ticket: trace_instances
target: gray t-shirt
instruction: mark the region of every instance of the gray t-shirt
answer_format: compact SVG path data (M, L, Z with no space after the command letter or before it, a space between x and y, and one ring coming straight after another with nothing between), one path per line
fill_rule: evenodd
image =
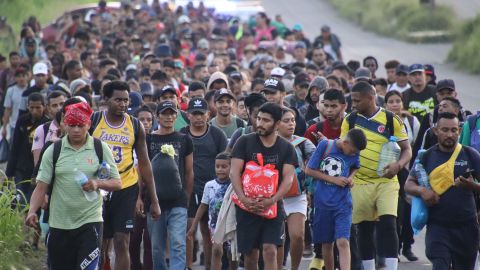
M217 117L215 117L210 120L210 124L220 129L224 132L228 139L230 139L235 131L239 128L242 127L246 127L247 124L241 119L235 116L231 116L231 124L227 126L222 127L218 125L217 121Z
M9 121L9 126L14 129L18 118L20 106L22 102L22 96L23 92L27 89L27 87L21 88L16 84L8 88L5 98L4 105L5 108L9 108L11 109L11 113Z

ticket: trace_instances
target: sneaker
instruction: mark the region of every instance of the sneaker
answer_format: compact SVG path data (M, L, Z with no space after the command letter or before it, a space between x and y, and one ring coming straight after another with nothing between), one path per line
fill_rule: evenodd
M402 250L402 255L406 257L409 261L417 261L418 259L418 257L412 252L411 247L404 247Z
M307 258L312 256L313 254L313 250L311 245L307 246L305 246L303 253L303 257Z
M310 264L308 269L311 270L322 270L324 266L324 262L323 259L315 258L313 258Z

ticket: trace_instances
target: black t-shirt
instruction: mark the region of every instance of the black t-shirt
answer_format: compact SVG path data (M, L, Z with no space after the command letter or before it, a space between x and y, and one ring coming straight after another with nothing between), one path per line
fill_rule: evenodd
M423 119L431 110L432 112L437 102L435 95L436 91L435 87L431 85L427 85L424 90L419 93L415 92L412 88L407 89L402 93L403 97L404 107L406 109L413 115L417 117L421 123Z
M257 156L258 153L262 153L264 160L264 164L273 164L279 172L279 186L282 181L283 164L290 164L294 166L298 165L297 155L292 144L278 135L274 145L270 147L265 147L260 139L259 135L255 133L251 133L240 137L234 147L232 153L232 158L237 158L242 160L246 163L253 160L258 163Z
M193 154L194 164L194 187L193 192L201 197L203 193L204 187L207 182L216 178L215 167L215 160L217 155L225 150L227 145L227 139L225 133L220 129L209 124L206 133L201 136L195 136L191 135L190 130L188 126L181 130L181 132L189 135L193 142L194 148Z
M477 216L474 196L474 192L463 188L453 186L440 196L439 203L429 208L429 223L451 226L471 222L475 222ZM454 173L454 179L463 174L468 170L471 170L480 173L480 154L472 148L464 145L455 162ZM453 152L441 152L437 144L426 152L422 157L422 164L429 175L435 168L449 160Z
M170 144L174 147L175 151L175 160L177 164L182 182L184 189L185 187L185 160L187 156L193 153L193 144L191 138L187 135L179 132L175 132L167 135L149 134L146 136L146 140L149 158L151 161L161 150L161 146L166 144ZM170 209L174 207L182 207L187 208L187 198L186 194L177 200L169 201L159 201L162 210L166 209Z

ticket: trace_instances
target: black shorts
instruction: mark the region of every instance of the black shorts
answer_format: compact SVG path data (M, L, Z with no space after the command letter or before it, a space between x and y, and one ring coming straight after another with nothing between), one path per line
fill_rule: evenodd
M104 225L103 238L113 238L114 234L118 232L123 233L128 233L134 230L135 212L136 203L139 191L139 186L136 184L118 191L113 192L110 200L104 202L104 208L103 216L104 220Z
M201 203L201 202L203 195L204 194L198 194L192 193L189 204L188 211L188 218L195 218L196 213ZM208 213L205 213L203 217L202 217L200 221L208 223Z
M279 211L276 218L272 219L267 219L255 214L243 210L237 206L236 206L237 234L237 242L239 253L245 254L250 252L254 249L260 249L263 244L272 244L278 246L282 246L285 238L284 221L285 219L283 210Z
M65 269L80 270L78 269L92 270L97 269L99 263L101 246L102 223L87 223L76 229L70 230L66 230L51 228L50 229L47 240L47 244L50 268L52 270L61 270Z

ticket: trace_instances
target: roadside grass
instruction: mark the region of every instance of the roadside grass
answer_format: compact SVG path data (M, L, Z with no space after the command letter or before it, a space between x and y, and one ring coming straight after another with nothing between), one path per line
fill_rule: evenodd
M452 40L455 28L458 23L454 12L450 7L437 5L433 8L420 5L418 0L329 0L342 16L343 16L357 23L365 29L371 31L384 35L394 37L412 42L435 42Z
M11 25L14 30L14 33L18 36L20 32L22 24L25 21L31 16L35 16L39 21L43 27L52 21L56 18L61 16L65 11L80 4L95 3L99 1L93 0L0 0L0 16L7 16L7 22Z
M13 204L16 200L16 193L13 182L6 181L1 184L0 191L0 254L2 254L2 258L0 261L0 269L11 269L12 266L17 267L21 265L24 257L24 250L29 249L28 244L26 244L29 234L25 229L23 225L25 214L28 209L23 206Z
M457 36L452 48L449 53L448 57L448 61L454 63L459 69L469 71L469 72L479 74L480 72L480 15L477 15L475 18L465 21L459 29Z

